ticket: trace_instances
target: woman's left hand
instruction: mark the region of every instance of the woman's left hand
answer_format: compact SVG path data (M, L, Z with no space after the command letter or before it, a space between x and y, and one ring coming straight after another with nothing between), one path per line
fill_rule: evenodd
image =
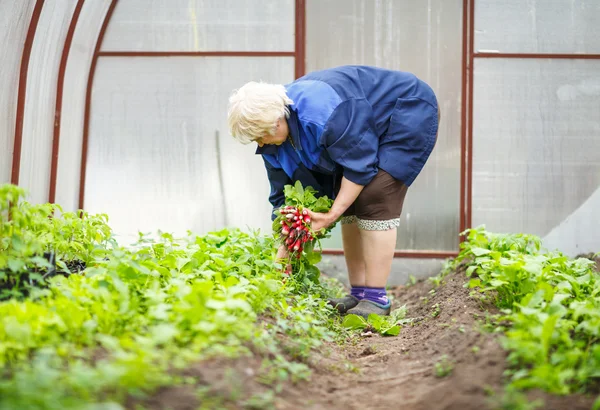
M328 227L335 222L336 218L335 218L329 213L319 213L308 210L309 215L311 219L311 228L314 232L318 232L320 230Z

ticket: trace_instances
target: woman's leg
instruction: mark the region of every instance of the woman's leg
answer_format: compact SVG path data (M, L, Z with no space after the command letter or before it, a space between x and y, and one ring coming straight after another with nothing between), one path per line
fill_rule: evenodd
M366 270L361 234L355 221L352 223L346 223L342 224L342 234L344 254L347 267L349 282L352 287L366 286Z
M361 256L364 255L364 260L366 275L364 285L359 285L371 288L385 288L390 272L396 246L397 228L386 230L364 230L360 231L362 243L362 249Z
M361 255L364 261L365 273L365 280L362 289L363 294L360 302L353 308L346 312L367 317L372 313L385 315L390 313L391 305L386 293L386 286L390 273L396 245L397 228L400 222L400 217L407 188L402 182L395 179L385 171L380 170L376 177L363 190L354 203L357 223L356 227L359 232L361 243Z
M328 299L329 304L338 310L342 314L346 313L351 308L355 307L364 296L364 290L366 275L365 260L363 256L363 251L361 233L357 226L356 217L352 216L345 216L342 221L342 234L344 253L348 274L349 282L351 286L351 291L349 295L341 298Z

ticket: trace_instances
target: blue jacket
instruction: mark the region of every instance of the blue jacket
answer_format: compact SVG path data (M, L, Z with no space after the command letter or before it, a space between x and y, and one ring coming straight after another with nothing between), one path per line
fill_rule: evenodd
M363 66L344 66L313 72L286 85L287 94L293 101L288 119L289 139L280 146L268 145L258 148L257 153L262 155L271 186L270 201L275 208L284 204L283 186L299 179L304 186L312 185L319 193L335 199L342 176L360 185L367 185L381 168L407 185L411 184L420 172L435 145L438 123L438 108L435 94L429 86L410 73Z

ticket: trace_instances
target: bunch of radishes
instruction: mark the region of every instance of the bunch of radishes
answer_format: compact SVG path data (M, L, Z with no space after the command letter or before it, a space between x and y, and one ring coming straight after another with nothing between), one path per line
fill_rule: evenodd
M305 243L314 239L310 229L311 223L311 219L309 215L308 210L301 207L285 206L279 211L282 216L281 221L281 237L282 241L286 246L290 253L297 253L297 258L300 258Z

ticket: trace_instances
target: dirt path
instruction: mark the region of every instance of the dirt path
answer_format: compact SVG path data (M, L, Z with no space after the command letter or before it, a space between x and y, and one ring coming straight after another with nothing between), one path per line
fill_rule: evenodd
M486 320L479 302L469 296L469 290L463 287L465 281L464 274L454 274L447 277L444 284L431 294L432 284L426 281L407 288L400 288L394 291L396 305L407 304L410 317L421 319L416 325L404 327L399 336L386 338L375 336L362 338L358 344L341 349L335 345L329 358L319 360L310 383L287 388L280 396L277 404L280 409L360 409L468 410L500 408L500 395L491 396L490 392L502 392L502 375L505 369L505 354L495 336L482 330ZM594 399L580 396L552 397L538 393L531 393L532 398L543 396L546 402L543 409L591 409ZM435 365L444 355L453 363L452 373L444 377L436 377ZM345 370L346 362L356 367L356 372Z
M500 345L497 336L484 330L486 319L484 308L494 311L492 307L483 305L469 295L470 290L463 286L466 281L464 273L460 272L447 276L443 284L435 289L430 281L422 281L410 287L402 287L393 291L395 308L405 304L408 308L408 317L416 319L414 325L405 326L397 337L384 337L373 335L359 338L355 344L340 346L331 344L314 355L310 363L313 373L310 381L287 385L274 399L276 408L282 410L359 409L447 410L520 409L511 403L502 403L503 373L506 369L506 354ZM163 389L144 403L146 409L194 410L201 409L262 409L271 407L258 402L250 406L242 398L266 392L267 388L254 380L261 362L258 358L241 358L232 361L223 359L205 362L189 369L187 373L197 377L215 394L233 399L223 403L202 402L191 386L172 387ZM591 410L594 397L579 396L557 397L532 391L529 399L544 398L544 410ZM447 375L436 375L436 365L445 355L453 370ZM128 408L136 408L131 402Z

